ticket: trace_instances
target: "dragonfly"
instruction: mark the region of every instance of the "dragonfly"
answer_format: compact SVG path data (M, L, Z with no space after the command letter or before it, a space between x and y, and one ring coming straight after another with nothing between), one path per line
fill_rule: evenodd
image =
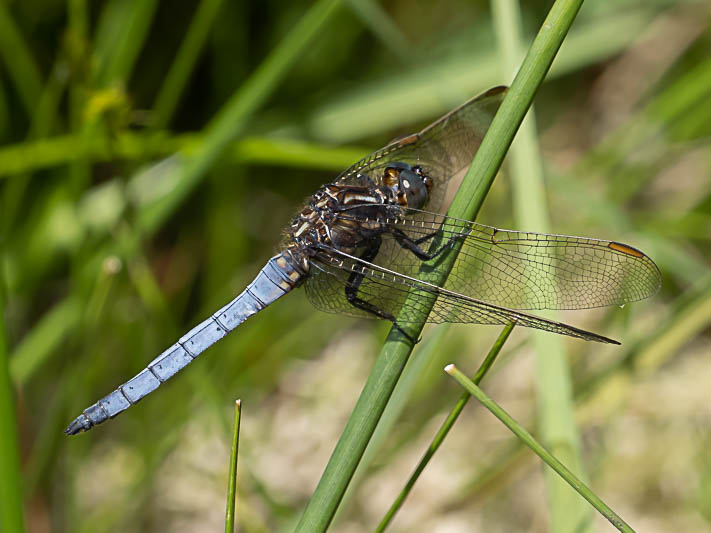
M147 365L145 369L82 412L64 431L75 435L114 417L147 396L237 326L295 288L303 286L310 302L319 310L390 320L406 341L417 342L402 328L406 323L447 322L497 325L515 324L590 341L618 344L615 340L576 327L530 314L531 309L581 309L624 304L649 297L659 290L662 280L656 264L640 250L619 242L580 237L505 230L439 214L451 178L468 168L508 89L496 86L458 107L419 132L399 138L347 168L335 181L320 188L291 222L283 249L271 258L242 293L195 327ZM430 272L447 259L452 265L446 281L435 283Z

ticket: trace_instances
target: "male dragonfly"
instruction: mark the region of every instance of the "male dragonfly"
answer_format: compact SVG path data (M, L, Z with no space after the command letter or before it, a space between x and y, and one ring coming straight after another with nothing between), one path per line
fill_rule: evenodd
M410 340L399 324L422 321L521 325L592 341L620 344L604 336L522 312L537 309L580 309L623 304L649 297L660 288L660 272L652 260L640 251L623 243L587 238L505 230L444 216L436 212L444 200L448 179L468 167L507 90L499 86L477 96L415 134L399 138L349 167L332 183L321 187L291 223L283 250L269 260L245 291L197 326L151 362L143 371L85 410L64 430L68 434L76 434L112 418L149 394L237 326L296 287L303 285L311 302L321 310L389 320ZM427 273L453 249L460 249L449 275L441 286L428 280Z

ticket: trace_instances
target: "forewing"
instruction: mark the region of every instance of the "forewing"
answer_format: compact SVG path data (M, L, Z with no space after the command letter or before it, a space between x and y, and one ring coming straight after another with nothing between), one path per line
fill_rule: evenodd
M452 176L469 166L506 92L506 87L495 87L473 98L426 127L418 133L402 137L362 159L340 174L335 183L368 186L368 179L380 186L383 172L387 165L395 161L422 166L425 174L433 178L435 199L430 202L430 206L443 197L446 183Z
M660 271L650 258L635 248L616 242L579 237L504 230L420 210L413 216L391 218L384 222L390 229L401 231L426 251L448 242L461 244L461 249L444 288L450 291L512 309L580 309L623 304L645 298L656 293L661 285ZM423 263L394 240L391 233L385 233L380 252L373 263L409 276L419 277L420 268L436 265L437 259Z
M307 296L317 308L330 312L340 312L352 315L373 318L373 315L353 307L345 298L345 286L352 273L357 272L364 276L357 295L396 317L399 323L418 322L424 320L435 323L450 322L501 325L513 322L518 325L599 342L617 343L608 338L564 324L509 309L453 292L419 280L363 261L332 249L329 254L313 259L311 275L306 284Z

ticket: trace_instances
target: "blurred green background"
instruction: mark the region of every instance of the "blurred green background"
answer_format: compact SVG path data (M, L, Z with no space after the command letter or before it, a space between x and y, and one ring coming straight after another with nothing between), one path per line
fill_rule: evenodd
M303 200L352 162L396 136L415 130L483 89L504 82L488 1L358 1L282 2L114 0L106 2L31 0L0 3L0 280L4 295L4 339L15 400L26 526L28 531L213 531L222 528L233 399L243 399L238 514L241 532L290 530L312 492L387 332L388 324L319 313L299 290L253 318L137 407L87 434L68 439L61 430L84 408L132 376L186 330L240 292L278 247L284 228ZM711 530L711 404L709 400L711 299L711 9L706 1L608 1L585 4L535 102L553 231L623 241L647 251L663 270L663 291L650 300L620 308L563 314L563 320L623 341L621 348L566 340L590 486L640 532ZM472 402L395 520L393 532L549 531L541 464L487 413ZM452 326L416 377L414 391L347 498L331 530L344 533L373 530L461 391L440 369L449 361L472 372L499 331L487 326ZM530 332L518 329L483 388L536 433L535 367ZM502 227L512 227L511 188L504 168L478 220ZM522 6L526 44L534 36L550 5L539 0ZM13 437L6 437L2 453L11 458ZM4 470L2 484L12 486L12 473ZM596 518L597 530L611 528Z

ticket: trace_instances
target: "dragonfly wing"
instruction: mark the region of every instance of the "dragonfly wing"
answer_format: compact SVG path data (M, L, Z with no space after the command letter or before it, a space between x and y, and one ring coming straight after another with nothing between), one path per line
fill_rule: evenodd
M646 298L656 293L661 285L660 272L652 260L639 250L618 242L579 237L504 230L420 210L412 216L393 218L384 222L390 230L402 232L427 252L447 242L461 244L461 250L444 287L449 291L512 309L580 309L623 304ZM418 279L420 269L435 266L437 259L425 262L416 258L413 253L402 248L390 233L385 233L380 252L373 262L380 266Z
M421 166L426 174L432 178L434 183L429 204L431 209L435 209L444 197L446 190L446 182L453 176L469 166L506 92L507 87L495 87L471 99L417 133L401 137L367 156L350 167L338 176L335 183L344 185L348 184L362 186L369 185L368 180L380 186L384 169L391 163L396 161Z
M372 318L371 314L355 308L345 299L345 287L354 271L364 275L358 291L358 297L395 316L400 323L418 322L424 320L435 323L447 322L503 325L513 322L519 325L593 341L619 344L613 340L578 328L472 298L393 271L332 249L328 253L313 259L311 275L305 284L308 297L317 308L330 312L337 312Z

